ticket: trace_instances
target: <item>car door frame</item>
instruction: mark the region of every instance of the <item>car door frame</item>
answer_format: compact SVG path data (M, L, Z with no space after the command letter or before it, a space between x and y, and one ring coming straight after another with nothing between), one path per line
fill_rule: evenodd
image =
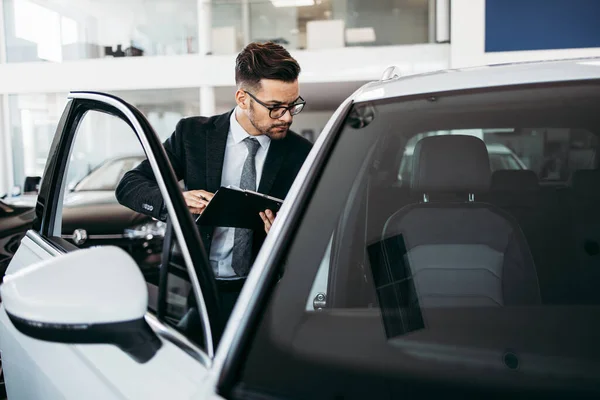
M187 209L182 193L173 170L163 146L154 130L141 112L131 105L116 96L98 92L76 91L69 94L69 100L61 117L50 151L36 205L36 215L32 229L26 234L29 238L52 256L58 256L67 252L78 250L76 246L61 238L61 206L66 186L65 173L70 158L64 154L71 152L79 123L88 111L102 112L116 117L127 123L136 135L154 172L156 180L164 200L175 235L178 239L181 250L187 266L194 293L198 301L198 308L204 331L204 347L205 355L197 354L196 358L206 361L212 359L222 331L220 324L216 287L213 273L208 262L208 258L191 215ZM173 338L181 336L174 333L166 336ZM186 351L189 352L189 343L185 343ZM157 328L158 319L152 325ZM182 339L177 344L181 345Z

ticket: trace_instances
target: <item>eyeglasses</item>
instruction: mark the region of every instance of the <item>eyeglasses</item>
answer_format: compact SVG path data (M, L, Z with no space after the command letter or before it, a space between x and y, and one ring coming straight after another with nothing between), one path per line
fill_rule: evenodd
M305 100L300 96L297 101L292 104L288 106L271 106L263 102L258 99L252 94L246 91L243 91L247 94L258 103L264 107L269 110L269 114L270 118L274 119L278 119L284 116L288 110L292 116L299 114L303 109L306 104Z

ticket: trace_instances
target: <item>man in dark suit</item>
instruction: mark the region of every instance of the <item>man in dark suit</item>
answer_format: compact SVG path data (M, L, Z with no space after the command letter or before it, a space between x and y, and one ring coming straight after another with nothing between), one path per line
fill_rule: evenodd
M273 43L251 43L237 56L235 71L237 89L235 96L237 105L234 110L218 116L183 118L177 125L175 131L163 144L178 179L183 179L185 186L183 195L190 211L195 214L201 214L219 187L231 185L264 193L274 197L284 199L311 148L311 142L289 130L293 117L303 109L305 102L299 94L298 79L300 66L283 47ZM267 210L259 215L265 224L264 231L251 231L243 229L200 227L200 234L216 278L224 311L228 315L238 296L249 269L275 218L274 212ZM145 161L136 168L126 173L117 188L116 195L120 203L134 210L162 220L166 219L166 209L149 163Z

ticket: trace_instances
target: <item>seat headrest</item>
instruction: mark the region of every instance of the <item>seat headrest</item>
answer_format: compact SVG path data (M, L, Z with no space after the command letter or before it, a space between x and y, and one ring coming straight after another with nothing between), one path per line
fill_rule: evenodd
M489 191L491 179L490 163L487 149L483 141L473 136L463 135L442 135L423 138L416 144L413 155L413 163L411 185L412 191L419 194L440 193L484 193Z
M520 191L537 190L539 187L539 183L538 178L535 172L531 170L497 170L492 175L491 189L494 191Z
M577 170L571 175L571 179L570 183L572 190L575 195L591 197L600 197L600 170Z

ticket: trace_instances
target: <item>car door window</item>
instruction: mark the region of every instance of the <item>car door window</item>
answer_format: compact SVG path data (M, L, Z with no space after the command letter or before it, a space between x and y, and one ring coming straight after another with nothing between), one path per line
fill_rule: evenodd
M132 128L122 119L110 114L95 110L90 110L83 115L76 131L65 171L65 183L62 203L57 211L61 217L61 237L78 248L86 248L98 246L117 246L128 252L140 267L153 293L158 285L158 272L160 265L164 234L166 223L150 216L141 214L119 204L115 195L115 190L121 178L131 165L139 163L146 159L145 153ZM156 299L151 295L151 307L155 309Z
M212 269L207 268L196 228L183 201L180 186L167 169L169 165L165 153L160 154L143 145L143 141L154 140L154 149L161 149L159 140L139 111L135 110L136 121L146 128L143 138L135 131L132 122L110 105L92 102L88 99L80 99L67 106L67 123L59 128L59 136L55 140L46 172L40 198L45 200L49 197L56 198L56 209L52 208L52 201L48 199L40 233L61 252L100 246L117 246L124 250L136 261L147 283L149 312L157 315L159 320L178 331L212 356L214 349L211 322L207 305L201 285L210 289ZM168 213L159 217L149 209L147 213L137 212L120 204L117 200L115 190L123 175L141 163L151 164L154 176L173 186L172 191L160 190L164 206L178 202L178 208L167 208ZM155 168L159 161L166 168L162 171ZM170 226L171 233L165 241L167 226ZM168 304L159 312L159 302ZM82 97L96 97L95 93ZM156 165L151 162L150 156L156 161ZM167 289L161 293L161 285Z
M576 83L559 87L491 90L484 93L455 93L433 98L392 99L355 105L324 165L314 186L303 187L313 195L298 207L302 220L284 233L292 235L291 244L276 264L280 277L265 302L240 372L240 390L284 396L335 398L393 398L416 392L420 396L452 390L454 394L479 390L534 390L544 394L568 393L597 389L600 354L595 338L600 331L594 322L600 315L596 251L600 242L600 209L598 205L600 181L595 156L599 136L597 112L590 98L600 100L596 87ZM488 160L490 151L507 151L498 144L515 149L521 169L493 171ZM543 169L544 159L558 154L569 163L552 180ZM412 168L407 185L398 185L400 161L398 154L410 154ZM317 287L323 287L323 265L329 265L325 303L318 309L311 307ZM432 178L430 168L438 172Z

